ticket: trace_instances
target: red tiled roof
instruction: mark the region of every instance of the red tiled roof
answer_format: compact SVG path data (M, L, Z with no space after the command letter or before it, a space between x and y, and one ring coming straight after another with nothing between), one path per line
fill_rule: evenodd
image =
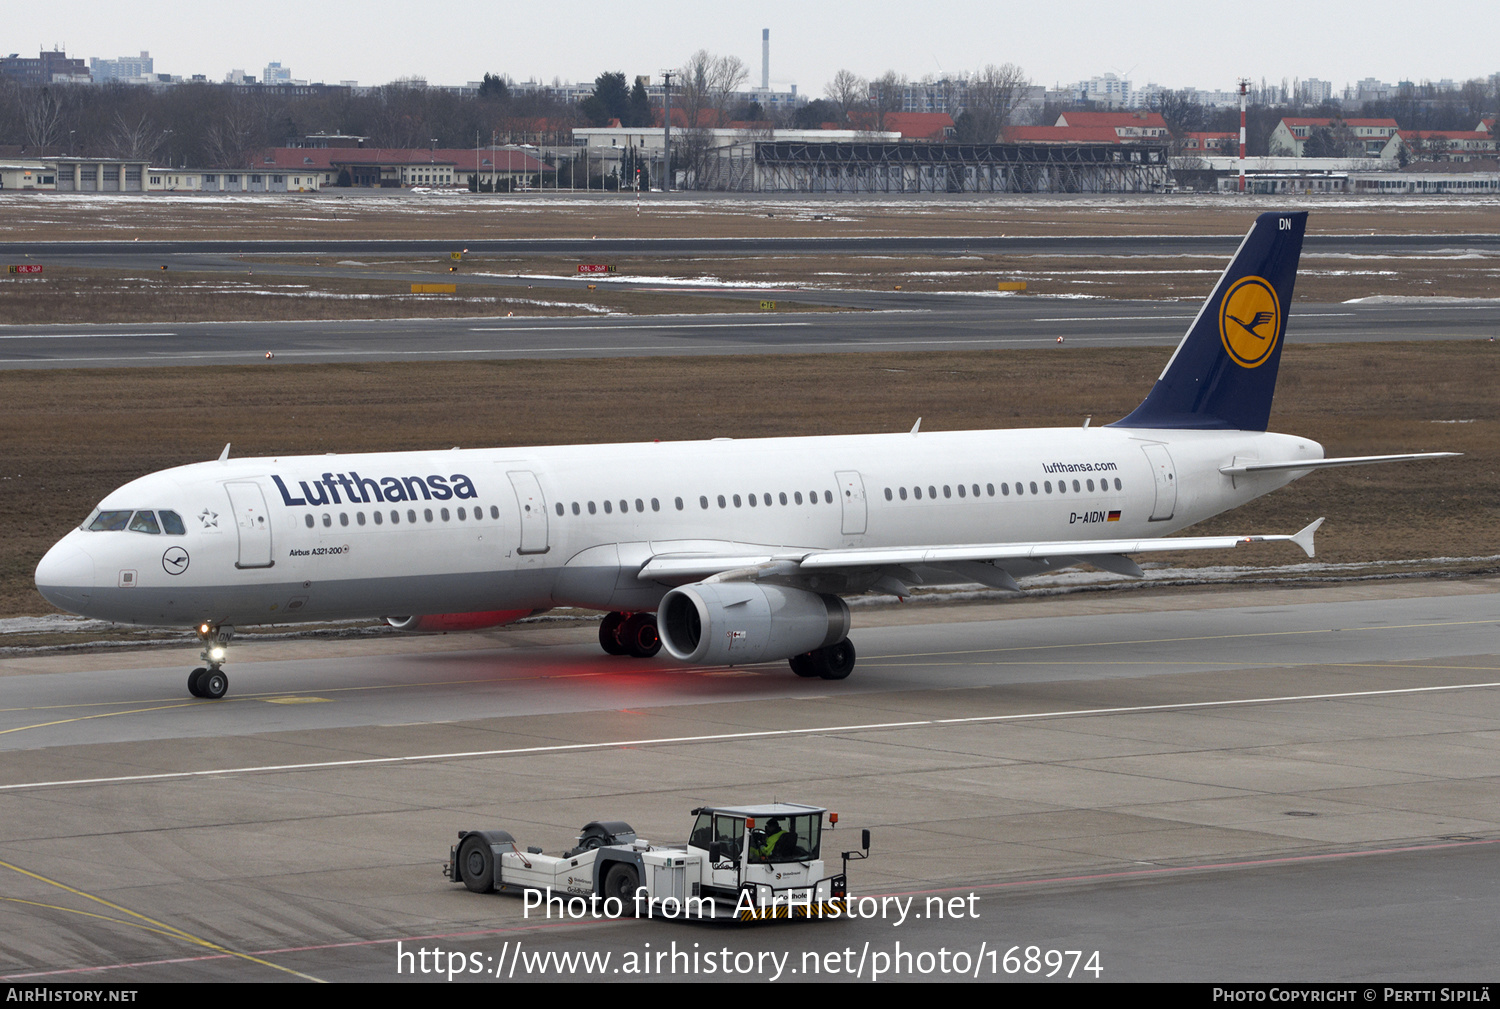
M1395 130L1398 125L1394 119L1358 118L1340 119L1345 125L1352 127L1381 127ZM1281 121L1290 127L1299 126L1325 127L1337 120L1328 118L1284 117Z
M883 126L884 130L899 133L905 138L928 140L943 140L954 124L950 115L945 113L895 112L886 114Z
M1003 141L1007 143L1102 143L1119 144L1123 141L1112 126L1081 127L1077 126L1006 126L1002 132Z
M1068 127L1152 127L1166 130L1168 126L1161 114L1156 112L1091 112L1079 111L1062 113L1056 125L1064 125Z

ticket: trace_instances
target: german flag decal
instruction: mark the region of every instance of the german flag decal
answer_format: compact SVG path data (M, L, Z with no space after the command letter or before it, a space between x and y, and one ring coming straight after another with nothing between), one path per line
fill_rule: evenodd
M1112 510L1108 512L1106 522L1115 522L1120 521L1121 513L1119 510Z

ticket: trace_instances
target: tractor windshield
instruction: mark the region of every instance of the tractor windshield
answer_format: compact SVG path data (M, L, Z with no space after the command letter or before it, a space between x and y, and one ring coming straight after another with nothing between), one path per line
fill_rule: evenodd
M819 858L821 819L820 813L794 816L772 816L757 824L750 834L749 862L754 863L771 863L814 860Z

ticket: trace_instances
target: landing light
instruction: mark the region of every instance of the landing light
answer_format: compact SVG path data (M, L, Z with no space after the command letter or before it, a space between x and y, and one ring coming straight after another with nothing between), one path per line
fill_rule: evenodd
M221 661L225 656L226 652L224 648L220 647L216 647L210 650L210 657L215 661Z

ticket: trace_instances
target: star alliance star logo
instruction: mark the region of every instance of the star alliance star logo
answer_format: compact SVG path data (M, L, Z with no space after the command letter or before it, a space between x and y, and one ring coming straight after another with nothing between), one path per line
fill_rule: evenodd
M206 508L198 516L203 528L218 528L218 514Z

